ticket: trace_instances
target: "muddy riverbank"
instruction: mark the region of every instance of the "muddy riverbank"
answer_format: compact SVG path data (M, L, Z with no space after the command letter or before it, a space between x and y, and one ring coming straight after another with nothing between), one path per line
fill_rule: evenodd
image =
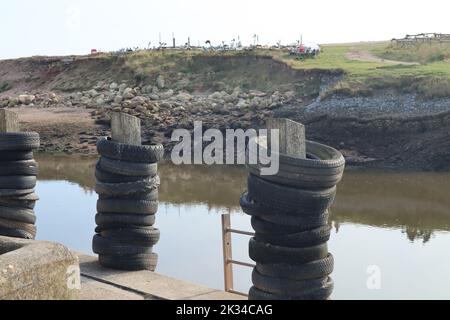
M270 117L287 117L305 124L308 139L325 143L339 149L345 156L349 165L427 170L448 170L450 166L450 98L427 99L412 92L404 93L386 90L373 91L367 96L326 95L327 90L341 80L344 75L338 70L311 70L307 72L291 69L285 64L269 59L245 57L217 58L203 60L183 61L167 70L150 71L145 78L133 76L133 72L119 69L127 67L111 60L93 59L79 59L72 65L64 66L56 59L29 59L0 62L0 80L11 84L10 88L0 94L0 108L7 108L18 113L24 130L40 132L42 144L39 152L96 155L95 144L98 137L109 135L110 113L120 111L142 118L144 141L151 141L164 144L169 155L172 146L171 135L174 129L182 128L192 130L195 121L202 121L204 130L215 127L219 130L261 128ZM98 71L106 68L112 72L106 74Z

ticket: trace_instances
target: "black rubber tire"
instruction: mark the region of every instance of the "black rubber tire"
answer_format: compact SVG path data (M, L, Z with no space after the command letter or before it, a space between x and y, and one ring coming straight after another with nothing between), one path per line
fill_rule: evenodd
M36 236L32 234L20 229L13 229L2 227L0 227L0 236L11 237L16 238L33 240L35 237Z
M35 187L36 185L36 176L0 176L0 189L31 189Z
M0 218L12 221L21 222L30 224L34 224L36 221L36 217L33 210L27 209L16 208L0 206Z
M22 222L12 221L5 219L1 219L0 217L0 227L6 228L9 229L13 229L22 230L30 234L34 237L35 237L36 233L36 227L32 224L24 223Z
M341 152L329 146L315 142L306 140L306 151L309 156L305 159L286 155L286 154L271 152L271 157L278 156L279 160L280 166L287 165L295 168L293 172L301 172L307 168L317 170L312 172L316 174L320 173L322 175L334 174L342 170L345 165L345 159ZM263 160L267 160L267 149L263 144L259 144L259 157L264 157ZM257 140L260 138L253 138ZM307 174L309 171L305 171Z
M110 199L101 199L97 201L97 212L118 213L128 213L135 214L152 215L157 213L158 209L158 201L136 200L132 200Z
M0 176L37 176L38 172L38 166L35 160L26 160L24 161L10 161L0 162Z
M8 197L0 197L0 206L15 208L34 209L37 200L39 200L38 196L36 194L32 193L24 196Z
M100 255L132 255L147 254L151 254L154 249L150 246L140 246L124 244L113 240L104 238L99 235L94 235L93 240L93 252Z
M14 197L19 196L19 197L27 195L32 194L34 193L34 189L0 189L0 197L9 197L7 198Z
M19 161L32 160L33 158L33 152L31 151L1 151L0 154L0 163L4 162Z
M130 176L149 176L154 177L157 173L157 167L158 169L157 163L150 164L144 163L132 162L128 162L117 160L110 159L103 156L99 161L99 168L104 171L115 174Z
M331 207L334 201L336 193L336 187L325 189L308 190L304 189L299 189L272 183L250 174L248 178L248 193L251 199L258 203L260 205L271 209L278 210L286 214L309 214L322 213Z
M331 147L311 141L306 142L307 159L302 159L295 157L288 156L284 154L279 154L279 170L276 175L266 176L261 176L261 170L265 165L249 163L249 154L255 155L254 150L247 149L247 167L250 173L272 182L284 185L300 188L328 188L336 185L341 181L345 167L345 159L339 151ZM260 144L260 152L259 157L264 157L260 160L267 162L267 149Z
M295 280L282 278L278 278L270 277L262 275L254 268L252 275L252 282L256 288L265 292L275 294L290 296L302 295L303 296L310 296L318 290L323 288L329 285L329 277L327 276L323 278L306 280Z
M296 226L300 226L305 229L313 229L327 225L329 216L328 211L322 213L294 215L290 214L279 213L274 209L268 209L248 200L247 192L241 196L240 203L242 208L245 213L249 215L258 217L267 221L280 225Z
M310 230L312 229L307 226L301 226L281 225L270 222L255 216L252 216L251 221L252 226L254 230L258 233L273 235L281 235L294 234Z
M323 259L314 261L304 264L297 265L291 264L257 264L256 269L260 274L270 277L277 277L294 280L305 280L323 278L329 276L333 272L334 268L334 259L332 254L330 254Z
M120 197L138 193L149 193L158 188L160 184L160 179L158 175L142 180L134 182L114 183L104 183L97 181L95 187L95 191L99 194L107 196L116 197Z
M125 227L130 226L153 226L155 223L155 215L144 215L140 214L136 215L130 214L105 213L98 213L95 217L95 221L97 225L102 227L121 226Z
M160 239L160 230L156 228L150 227L145 228L128 228L108 229L101 231L100 235L105 238L110 238L120 242L131 243L146 245L152 246L158 243Z
M115 183L134 182L139 181L148 178L148 176L130 176L122 175L111 173L101 170L101 169L98 163L97 163L96 167L95 176L98 181L105 183Z
M280 295L269 293L260 290L253 286L249 292L249 301L263 301L270 300L268 301L287 300L328 300L332 293L334 288L334 283L332 279L328 279L328 283L324 288L316 290L317 291L313 293L308 295L302 295L298 294L297 296L292 296Z
M27 151L39 148L40 144L39 134L35 132L19 132L15 133L0 133L0 151Z
M275 235L260 233L255 233L255 239L258 241L268 243L275 245L289 247L302 247L313 246L328 242L330 238L331 230L331 226L324 226L318 228L297 233L280 235Z
M139 193L131 194L124 196L120 196L121 201L122 200L139 200L154 201L158 201L159 196L159 192L158 189L154 190L149 193ZM100 200L109 200L116 199L118 198L114 197L103 195L100 194L99 197Z
M130 255L107 255L99 254L99 262L103 267L112 269L128 271L137 271L142 270L155 271L157 266L158 260L158 256L155 252L150 254Z
M249 244L249 255L252 260L256 262L265 264L270 263L275 264L279 263L300 264L323 259L328 256L328 245L325 243L320 245L302 248L295 248L276 246L269 244L260 242L252 238Z
M164 159L164 148L161 144L147 145L136 146L119 143L113 141L109 138L100 138L97 143L97 150L100 155L113 159L124 161L128 161L146 163L156 163Z

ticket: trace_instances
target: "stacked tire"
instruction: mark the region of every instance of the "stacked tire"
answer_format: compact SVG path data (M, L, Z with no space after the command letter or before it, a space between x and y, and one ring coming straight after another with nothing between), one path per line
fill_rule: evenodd
M164 157L164 150L162 145L149 145L135 146L118 143L113 141L109 138L101 138L97 144L97 149L101 157L96 166L96 185L95 189L99 196L97 204L97 214L95 219L97 224L96 233L93 240L93 251L99 255L99 263L105 267L122 270L146 270L155 271L158 257L153 251L153 246L159 241L160 231L154 227L156 214L158 209L158 191L160 180L157 171L157 163Z
M36 162L33 158L33 150L39 148L40 142L39 134L32 132L21 132L17 133L0 133L0 235L3 236L27 239L34 239L36 235L36 229L35 225L36 219L34 208L38 198L34 191L38 172L38 166Z
M250 257L257 263L252 276L253 285L249 293L249 300L326 300L331 296L334 285L330 277L334 267L333 256L329 253L327 244L331 230L328 223L329 209L333 203L336 193L336 186L342 178L345 166L345 160L340 152L330 147L307 140L307 159L302 159L279 153L279 173L272 176L261 175L262 164L246 164L250 173L248 179L248 191L241 196L240 203L244 212L251 216L251 222L256 236L250 240L249 251ZM260 154L268 154L263 145L259 144ZM247 150L248 157L251 151Z

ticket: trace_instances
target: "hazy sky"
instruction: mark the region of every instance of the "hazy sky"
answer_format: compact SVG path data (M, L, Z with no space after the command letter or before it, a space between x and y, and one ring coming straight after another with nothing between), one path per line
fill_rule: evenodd
M163 42L171 43L173 31L178 43L185 43L190 35L192 44L196 45L210 39L214 45L240 36L245 45L251 43L253 34L259 34L261 44L276 43L279 39L284 43L295 42L302 34L305 41L322 43L346 42L390 39L394 37L401 37L408 33L433 32L450 33L450 0L379 0L375 1L353 0L313 0L307 1L267 0L193 0L189 1L173 0L144 1L140 0L14 0L1 0L0 5L0 58L7 58L36 55L84 54L95 48L102 50L115 50L124 47L146 47L149 42L156 46L161 32Z

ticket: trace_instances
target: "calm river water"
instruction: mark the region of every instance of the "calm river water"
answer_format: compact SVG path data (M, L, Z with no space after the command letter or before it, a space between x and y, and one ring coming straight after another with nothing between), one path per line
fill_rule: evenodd
M333 231L328 250L335 256L335 270L332 276L335 282L334 299L450 299L450 173L400 173L348 170L343 181L338 188L338 194L332 214ZM232 228L251 231L250 218L242 213L239 206L239 198L246 186L246 171L241 167L176 166L169 164L162 164L159 169L161 178L160 203L156 226L161 230L161 239L154 251L159 254L158 273L223 290L223 265L221 227L221 213L232 213ZM39 155L37 159L40 165L40 175L37 189L40 199L36 207L38 234L38 239L60 242L77 251L92 255L91 242L95 226L94 220L97 196L93 190L95 159L84 159L76 157ZM248 257L248 236L233 235L233 259L252 263ZM244 267L234 266L235 289L246 293L251 285L251 269ZM380 286L374 285L373 278L379 274Z

